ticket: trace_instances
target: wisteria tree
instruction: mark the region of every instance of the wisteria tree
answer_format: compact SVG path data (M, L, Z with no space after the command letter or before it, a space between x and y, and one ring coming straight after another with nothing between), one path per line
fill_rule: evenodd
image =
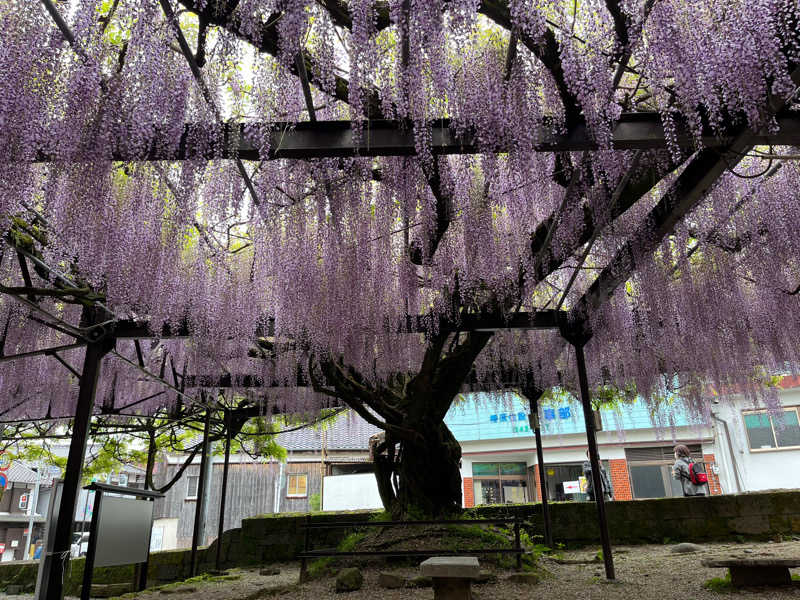
M374 452L383 502L397 518L413 510L441 516L461 506L458 446L442 419L465 384L490 388L517 386L534 393L575 379L562 333L582 335L593 381L648 392L697 380L750 383L759 372L796 369L797 235L797 102L800 8L790 0L713 3L655 0L564 2L265 0L154 1L77 0L61 3L12 2L0 11L0 137L4 149L0 207L10 249L1 264L5 353L68 345L73 327L117 335L117 347L104 363L99 392L109 411L154 393L140 373L172 372L172 390L135 406L140 411L181 404L200 387L225 386L251 399L248 409L306 412L342 401L386 433ZM35 355L2 368L2 415L26 418L71 415L76 382L51 355ZM144 322L161 341L150 351L114 332L129 321ZM84 356L79 344L58 354L68 365ZM557 331L535 331L546 316ZM407 145L380 146L389 134ZM168 338L173 331L189 332L190 340Z

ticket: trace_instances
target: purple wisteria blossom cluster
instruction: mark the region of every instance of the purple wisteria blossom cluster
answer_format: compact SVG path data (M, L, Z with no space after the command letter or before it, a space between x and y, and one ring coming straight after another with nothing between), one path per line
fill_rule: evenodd
M55 318L77 324L84 304L100 300L116 318L147 322L152 330L188 328L191 338L143 341L146 367L153 373L176 373L173 380L252 376L268 387L229 390L287 410L312 411L326 400L297 385L319 356L334 356L374 383L418 370L429 337L404 330L408 315L455 322L466 313L502 315L556 309L585 320L594 335L586 348L592 380L622 386L634 382L641 393L681 388L703 414L703 385L735 386L771 403L763 383L776 372L797 372L800 304L800 171L796 147L705 147L713 135L733 139L746 130L777 132L778 117L797 108L800 61L800 5L794 0L702 2L679 0L496 1L462 0L183 0L170 2L200 70L197 80L158 1L70 0L56 4L75 40L70 44L39 0L9 0L0 9L0 226L9 241L78 282L73 296L39 294L36 303ZM309 79L315 120L352 120L355 138L367 141L373 119L396 119L414 135L416 155L268 160L275 138L263 124L310 120L299 71ZM474 366L474 381L502 388L507 369L534 377L539 387L574 384L571 354L557 332L497 332ZM0 419L70 416L76 398L76 377L48 355L0 363ZM134 409L145 412L182 399L132 367L137 349L123 340L103 366L97 405L118 406L152 395ZM33 309L1 294L0 330L4 355L71 343L69 336L30 319ZM682 181L699 159L726 163L706 194L679 208L674 224L654 226L660 201L683 192ZM658 149L613 149L613 130L621 115L634 112L659 114L668 138ZM453 131L475 139L476 153L439 155L432 146L431 124L447 119ZM542 152L542 139L572 132L581 127L596 147ZM26 286L14 248L0 252L0 282L5 290ZM263 160L235 162L239 140L221 122L236 123ZM79 368L82 348L63 351L65 362ZM270 347L267 359L253 348L258 337ZM34 287L48 287L34 271Z

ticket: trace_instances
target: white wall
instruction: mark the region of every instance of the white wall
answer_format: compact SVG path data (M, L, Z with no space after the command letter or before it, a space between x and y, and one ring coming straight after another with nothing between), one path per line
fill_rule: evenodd
M754 451L750 449L741 411L755 408L749 400L739 397L731 400L723 400L713 408L715 415L727 422L733 449L733 461L726 438L724 425L715 421L716 431L714 450L720 469L720 480L724 493L732 493L739 491L753 491L784 488L789 489L800 489L800 449L777 449L765 451ZM779 391L780 401L784 407L800 406L800 388ZM739 479L742 489L738 490L734 469L738 471Z
M173 550L178 548L177 538L178 524L179 518L163 518L154 520L151 536L151 551Z
M382 509L383 505L379 494L375 475L371 473L328 476L324 477L322 505L322 510L328 511L366 509Z

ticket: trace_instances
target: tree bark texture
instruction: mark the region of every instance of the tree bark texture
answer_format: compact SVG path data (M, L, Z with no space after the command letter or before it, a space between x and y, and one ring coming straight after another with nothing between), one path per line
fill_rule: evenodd
M339 398L368 422L384 430L370 440L370 448L379 492L384 506L395 521L452 515L463 507L460 471L461 448L444 422L444 417L471 370L475 359L491 338L490 332L442 333L430 338L420 369L414 374L400 374L389 382L378 384L367 380L353 368L329 357L313 361L310 368L312 381L317 391Z

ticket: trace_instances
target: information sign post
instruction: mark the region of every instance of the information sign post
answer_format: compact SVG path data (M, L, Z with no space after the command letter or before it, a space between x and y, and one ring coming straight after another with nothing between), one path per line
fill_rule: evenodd
M149 554L153 515L153 504L155 499L163 497L161 493L140 489L109 485L95 482L83 488L95 492L94 504L80 600L89 600L92 586L93 570L95 566L108 566L132 564L141 564L145 574L142 579L146 582L146 571Z

